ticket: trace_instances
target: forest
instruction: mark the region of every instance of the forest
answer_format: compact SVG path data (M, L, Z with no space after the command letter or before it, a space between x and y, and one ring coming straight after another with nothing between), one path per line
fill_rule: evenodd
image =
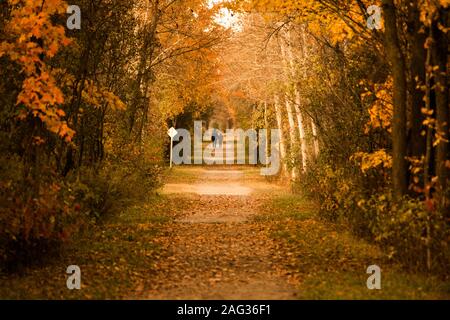
M2 299L45 298L112 298L165 299L169 298L240 299L247 296L231 293L241 277L255 293L263 285L265 294L254 294L257 299L389 298L450 299L450 128L449 80L450 0L141 0L0 0L0 275ZM194 121L202 121L205 129L281 130L277 149L282 163L276 176L261 177L258 165L180 165L169 169L170 139L166 131L172 127L194 132ZM387 290L366 290L367 266L380 265ZM66 290L66 267L79 264L82 274L81 290ZM217 260L211 261L198 252L209 252Z

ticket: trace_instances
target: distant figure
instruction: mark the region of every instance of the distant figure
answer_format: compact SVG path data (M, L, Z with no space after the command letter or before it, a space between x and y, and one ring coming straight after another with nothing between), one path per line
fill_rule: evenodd
M223 135L220 131L218 135L218 140L219 148L222 148L223 140Z
M213 143L213 147L216 148L217 146L217 132L215 128L213 128L213 130L212 134L211 139Z

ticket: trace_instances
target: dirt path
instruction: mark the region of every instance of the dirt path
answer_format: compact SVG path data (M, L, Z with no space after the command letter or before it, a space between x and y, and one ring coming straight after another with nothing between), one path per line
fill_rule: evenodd
M60 256L40 266L33 266L18 274L0 274L0 297L6 299L281 299L449 299L450 286L447 280L428 274L406 272L402 266L394 263L374 244L355 237L343 226L328 222L317 215L317 205L301 196L266 181L257 170L249 167L222 168L214 167L178 167L173 170L161 195L152 195L147 201L128 206L100 224L95 225L66 246ZM74 263L82 269L82 290L68 290L66 268ZM382 290L367 289L367 267L374 264L382 268Z
M296 279L289 267L283 264L283 254L277 244L267 236L264 223L254 221L263 198L282 191L280 187L270 184L258 175L259 171L247 168L239 170L185 167L177 169L177 182L166 184L163 191L172 201L178 201L189 204L182 208L174 223L168 225L158 240L161 244L167 246L163 251L168 253L157 261L150 281L139 289L141 297L148 299L296 299L297 287Z

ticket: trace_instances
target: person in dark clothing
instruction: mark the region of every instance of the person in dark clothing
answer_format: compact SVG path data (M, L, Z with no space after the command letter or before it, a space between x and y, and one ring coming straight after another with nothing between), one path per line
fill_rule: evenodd
M218 138L218 144L219 148L222 148L223 140L223 134L220 132L219 131Z
M213 147L216 148L217 146L217 132L215 128L214 127L212 134L211 139L213 143Z

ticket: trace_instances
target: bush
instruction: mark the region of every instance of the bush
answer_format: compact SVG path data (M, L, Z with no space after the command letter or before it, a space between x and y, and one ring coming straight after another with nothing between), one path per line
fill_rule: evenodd
M34 262L40 262L46 253L56 253L60 243L69 239L73 233L77 231L83 222L80 206L74 194L66 183L57 180L50 170L40 171L39 175L34 177L24 175L23 165L17 158L1 158L1 164L4 169L0 178L0 226L0 264L7 269L11 269Z
M25 176L23 163L18 157L0 158L0 164L3 169L0 178L0 224L2 228L0 232L0 263L6 270L13 270L37 262L41 262L45 258L57 253L61 244L68 240L84 226L97 221L110 211L112 207L126 201L144 200L161 182L159 175L161 167L152 164L139 159L124 161L106 162L97 170L90 168L81 168L64 178L59 175L49 168L42 168L36 176Z
M328 164L330 163L322 158L310 167L308 171L300 178L299 191L316 201L320 206L319 214L326 219L336 222L343 222L350 226L354 233L365 238L372 238L372 234L368 222L371 218L359 209L357 205L359 200L370 197L371 193L377 190L383 190L383 185L380 184L380 179L375 175L371 177L363 177L359 169L349 163L340 166Z
M394 201L391 193L386 194L374 195L368 200L360 200L359 205L364 215L372 217L370 223L370 227L376 241L382 246L388 250L389 257L394 258L414 268L421 269L426 268L430 263L430 268L435 271L444 272L448 272L448 266L450 262L450 254L448 246L448 241L450 238L450 229L443 214L430 203L426 205L426 201L406 197L400 201Z
M412 268L426 270L430 262L432 270L447 275L450 262L450 252L448 245L450 238L450 228L443 211L430 201L406 197L400 201L394 201L391 193L386 191L390 189L386 179L380 179L386 173L378 170L372 170L364 174L349 162L345 165L332 165L321 159L300 180L301 192L312 198L320 204L320 216L328 220L344 224L350 228L355 234L368 240L377 242L384 249L387 256Z

